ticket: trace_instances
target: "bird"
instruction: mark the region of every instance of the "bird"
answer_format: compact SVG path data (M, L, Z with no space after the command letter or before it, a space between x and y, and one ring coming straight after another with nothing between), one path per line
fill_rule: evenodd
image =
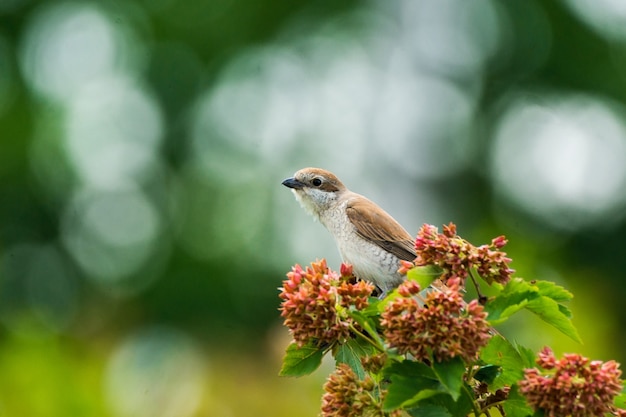
M416 257L415 240L392 216L375 203L363 196L349 190L332 172L319 168L308 167L298 170L293 176L283 180L281 184L291 189L301 206L324 226L333 236L343 262L352 265L354 276L373 284L379 289L381 298L402 283L406 277L398 272L402 261L414 261Z

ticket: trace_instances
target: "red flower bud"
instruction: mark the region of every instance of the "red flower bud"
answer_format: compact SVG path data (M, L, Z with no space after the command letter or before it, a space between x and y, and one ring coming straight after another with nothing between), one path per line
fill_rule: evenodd
M301 347L312 340L318 343L329 343L346 340L350 336L349 328L352 323L351 317L341 317L336 306L348 307L352 305L361 310L368 306L368 298L374 289L373 285L363 281L352 283L351 266L342 265L341 275L329 269L325 260L312 263L304 271L300 265L293 266L281 288L279 296L283 301L280 307L281 315L284 319L284 325L289 328L296 343Z
M349 277L353 276L353 266L350 264L342 263L340 267L340 273L342 277Z
M542 409L546 417L569 416L575 417L600 416L609 413L616 415L626 415L624 410L616 409L613 405L614 398L622 391L621 373L618 362L612 361L605 362L597 361L591 361L587 358L577 354L566 354L560 359L556 359L552 351L546 347L538 355L537 363L541 369L533 368L525 370L525 378L519 383L520 391L535 410Z
M419 360L431 359L430 354L436 361L444 361L459 355L469 363L474 360L480 348L484 346L491 336L490 329L483 307L475 300L466 305L460 292L461 288L459 277L449 280L449 288L441 290L428 289L420 293L418 284L413 281L406 281L397 288L400 296L388 304L381 316L381 326L385 337L391 346L396 348L400 354L409 353Z
M503 235L493 239L490 245L475 246L456 235L456 226L452 223L443 226L443 233L439 233L435 226L424 224L418 233L415 244L417 256L414 264L418 266L427 265L438 265L443 269L442 280L447 280L453 277L458 277L464 280L472 269L476 269L479 274L489 283L494 282L507 283L514 271L508 266L512 259L506 258L506 253L499 250L507 243L506 239Z

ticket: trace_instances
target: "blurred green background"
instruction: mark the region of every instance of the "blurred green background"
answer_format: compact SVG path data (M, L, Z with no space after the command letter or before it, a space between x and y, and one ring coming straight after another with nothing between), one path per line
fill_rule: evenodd
M520 277L554 280L574 291L574 321L586 343L578 346L524 313L500 329L504 334L536 350L549 343L558 353L575 350L598 359L626 360L625 251L626 209L626 8L621 0L567 0L562 2L473 0L313 1L274 0L242 2L227 0L62 1L0 0L0 416L317 416L321 385L332 364L306 379L283 379L276 376L288 337L279 320L277 289L290 266L324 257L337 269L340 261L330 235L302 211L280 181L305 165L331 169L352 189L374 199L414 234L422 223L457 223L461 235L479 245L502 233L512 241L507 248Z

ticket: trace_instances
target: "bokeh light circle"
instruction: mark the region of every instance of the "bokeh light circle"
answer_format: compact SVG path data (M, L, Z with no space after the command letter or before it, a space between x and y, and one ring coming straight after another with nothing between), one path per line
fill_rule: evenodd
M131 67L131 40L115 27L107 15L100 9L92 5L66 2L51 3L38 10L28 26L21 49L20 65L28 86L37 93L47 98L64 101L89 82L104 76L128 71Z
M124 293L132 293L143 288L155 278L149 271L152 265L161 263L154 256L161 255L159 243L163 225L161 216L147 196L137 189L129 189L106 192L93 190L86 190L77 194L65 212L62 227L62 240L71 255L90 280L109 290ZM137 273L141 271L145 271L139 277Z
M550 95L537 100L529 100L523 97L513 98L499 118L495 132L491 165L493 178L497 189L502 196L523 209L555 227L567 230L573 230L594 225L601 221L608 224L623 217L626 201L626 112L614 103L595 97L580 95Z
M208 375L205 358L190 337L176 329L168 327L156 326L142 329L130 336L119 345L110 358L105 376L106 397L116 416L123 417L183 417L195 415L200 404Z

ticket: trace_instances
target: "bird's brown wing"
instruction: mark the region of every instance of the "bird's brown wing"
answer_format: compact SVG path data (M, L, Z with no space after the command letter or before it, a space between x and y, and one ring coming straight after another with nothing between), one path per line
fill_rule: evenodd
M371 241L383 249L402 260L413 261L416 256L413 237L396 221L387 213L379 207L370 201L364 198L360 198L348 203L346 211L348 217L356 228L357 233L365 239Z

